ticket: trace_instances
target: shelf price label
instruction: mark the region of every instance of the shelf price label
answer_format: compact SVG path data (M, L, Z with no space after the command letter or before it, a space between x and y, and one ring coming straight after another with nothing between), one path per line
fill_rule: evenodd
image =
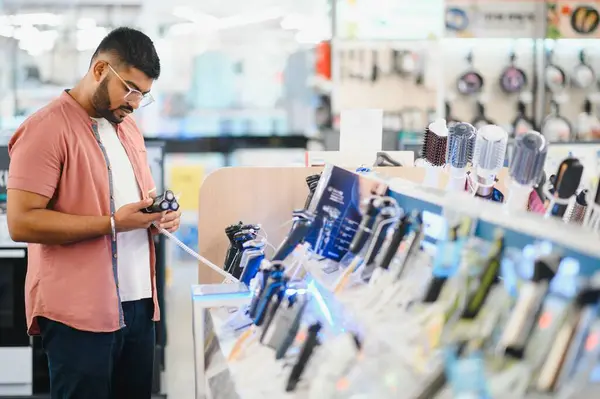
M543 3L538 1L503 1L497 0L491 1L469 0L447 0L445 10L445 37L466 38L543 38Z
M343 40L423 40L440 38L443 33L443 0L421 0L417 1L407 0L336 0L336 37Z

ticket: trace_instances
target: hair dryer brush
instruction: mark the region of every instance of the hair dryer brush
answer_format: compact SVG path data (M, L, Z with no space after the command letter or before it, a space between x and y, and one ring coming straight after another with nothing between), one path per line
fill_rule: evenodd
M476 135L476 129L469 123L460 122L455 124L449 129L447 141L446 162L450 167L450 174L447 189L450 191L465 191L468 162L472 162L474 146Z
M497 189L495 196L494 189L497 175L504 165L508 136L507 132L499 126L493 125L487 125L480 128L477 134L472 163L474 171L474 187L475 195L481 197L499 201L503 200L503 196Z
M422 157L425 161L426 176L423 184L427 186L437 188L439 183L439 176L446 161L446 155L448 139L448 131L445 119L438 119L429 125L426 129L424 135L422 151Z
M510 191L506 203L508 211L527 211L530 194L534 187L538 182L542 173L548 150L548 143L544 136L534 130L516 137L509 172L510 180Z

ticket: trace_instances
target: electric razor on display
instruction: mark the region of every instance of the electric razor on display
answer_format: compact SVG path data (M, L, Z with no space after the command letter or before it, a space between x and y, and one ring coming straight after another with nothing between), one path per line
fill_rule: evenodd
M256 238L255 230L242 230L238 232L234 235L234 241L235 255L232 262L230 264L226 264L226 271L234 275L237 274L236 278L239 277L239 267L241 262L242 254L244 250L244 243L252 240Z
M156 196L153 200L153 204L146 208L142 209L142 212L147 213L157 213L169 211L178 211L179 207L176 197L172 191L166 190L163 194Z
M303 241L306 236L313 225L314 220L314 216L313 216L307 212L296 213L295 211L294 223L288 234L275 253L272 258L273 261L282 261L286 259L289 254L291 254L296 246Z

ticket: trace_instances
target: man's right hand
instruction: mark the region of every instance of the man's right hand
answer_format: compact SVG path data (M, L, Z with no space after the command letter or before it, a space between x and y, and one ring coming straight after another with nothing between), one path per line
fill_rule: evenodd
M116 232L125 232L138 229L146 229L150 227L153 222L158 221L164 216L162 213L143 213L141 210L150 206L153 202L151 198L137 202L125 205L118 209L114 216Z

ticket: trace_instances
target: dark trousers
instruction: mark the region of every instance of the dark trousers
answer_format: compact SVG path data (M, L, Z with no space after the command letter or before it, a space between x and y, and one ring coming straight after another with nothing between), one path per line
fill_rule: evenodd
M110 333L96 333L77 330L61 323L44 318L38 318L44 348L48 357L52 399L150 399L152 387L155 338L155 324L152 320L153 310L152 298L122 303L126 327L118 331Z

